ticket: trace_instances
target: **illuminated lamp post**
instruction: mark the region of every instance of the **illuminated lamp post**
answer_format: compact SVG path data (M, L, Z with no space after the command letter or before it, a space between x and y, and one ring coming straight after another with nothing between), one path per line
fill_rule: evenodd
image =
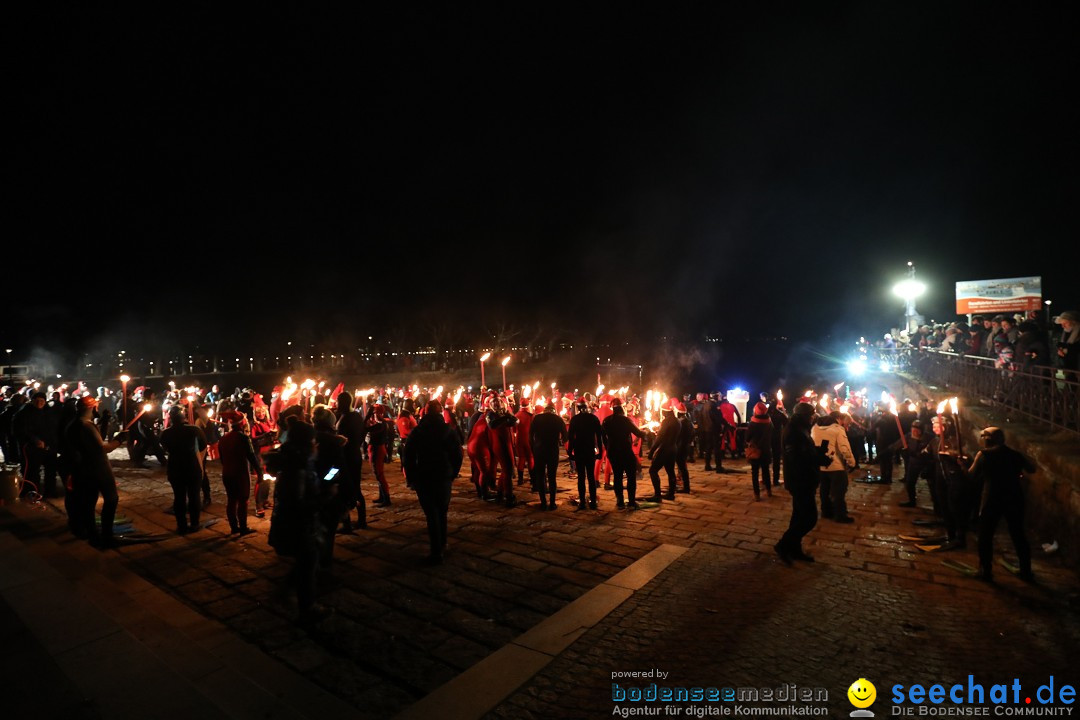
M915 270L912 263L908 261L908 276L893 287L893 293L905 301L905 328L909 334L918 329L920 319L916 311L915 300L925 292L926 288L925 284L915 279Z

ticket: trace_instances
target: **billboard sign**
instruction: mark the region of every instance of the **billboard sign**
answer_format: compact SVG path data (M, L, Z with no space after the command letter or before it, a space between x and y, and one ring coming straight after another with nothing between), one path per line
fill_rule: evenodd
M956 282L956 313L961 314L1021 312L1042 309L1041 277L1025 277L1019 278L967 281Z

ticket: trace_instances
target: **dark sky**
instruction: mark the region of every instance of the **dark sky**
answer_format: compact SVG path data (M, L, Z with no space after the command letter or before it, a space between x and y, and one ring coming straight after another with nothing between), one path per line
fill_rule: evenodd
M903 308L887 291L911 259L932 291L919 308L940 319L951 316L956 280L1041 275L1055 309L1077 306L1078 26L1068 4L859 3L692 3L634 11L625 3L589 9L567 5L386 8L350 16L260 8L256 15L223 16L218 8L152 7L149 14L84 10L35 19L18 33L9 110L19 122L9 137L8 257L32 260L7 273L17 298L13 342L87 343L136 331L211 345L258 337L386 332L417 333L436 323L472 328L498 321L541 324L575 335L863 333L897 322Z

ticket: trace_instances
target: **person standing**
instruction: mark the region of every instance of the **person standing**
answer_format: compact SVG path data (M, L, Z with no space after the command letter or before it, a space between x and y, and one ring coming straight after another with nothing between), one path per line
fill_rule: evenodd
M554 510L557 488L556 475L559 462L561 449L566 443L568 438L566 425L562 419L555 411L554 400L544 407L543 412L534 417L530 425L529 434L531 454L533 458L536 481L536 489L539 493L541 510Z
M829 464L829 460L814 442L811 436L811 427L815 411L811 404L799 402L794 408L783 438L783 467L785 486L792 497L792 511L788 528L773 549L785 564L790 565L793 558L812 563L814 558L802 550L802 540L817 523L817 509L815 497L819 482L819 468Z
M1062 313L1056 317L1054 322L1062 328L1055 344L1054 350L1057 357L1057 366L1066 371L1075 371L1080 370L1080 312L1070 310Z
M219 442L219 447L222 470L222 480L227 496L226 513L232 534L246 535L254 531L248 528L248 503L251 485L251 473L255 472L257 478L261 479L263 472L262 464L247 433L247 423L244 415L233 412L231 416L230 430Z
M318 562L321 548L327 534L319 519L321 495L313 465L316 435L314 427L292 415L287 421L286 437L274 461L274 469L277 473L269 542L278 554L295 558L295 564L290 578L296 589L299 612L299 622L303 625L312 625L329 612L315 603Z
M784 432L789 420L788 415L781 400L775 398L769 406L769 418L772 425L771 440L772 480L774 486L778 486L783 482L781 478L782 440Z
M463 458L459 437L455 429L445 422L441 404L434 400L428 402L425 413L406 441L402 455L403 469L417 496L426 518L429 537L430 553L427 559L430 564L441 564L446 549L448 532L447 519L451 495L452 482L460 470Z
M168 455L167 476L174 495L173 507L179 535L200 530L200 495L202 475L201 453L205 451L207 444L205 436L199 428L187 424L185 410L177 405L169 409L169 427L161 434L161 443Z
M833 519L839 523L853 523L854 519L848 515L846 503L846 493L848 485L848 472L857 465L848 441L847 432L843 422L844 414L839 411L833 411L824 417L817 419L811 430L811 437L815 445L827 448L825 453L829 460L829 464L820 470L821 517Z
M369 412L366 423L369 441L369 456L373 471L379 486L379 496L373 504L379 507L386 507L391 505L391 500L388 483L386 479L384 466L387 459L388 447L390 440L390 424L387 418L386 406L379 402L373 406Z
M74 496L70 505L74 514L69 519L69 525L76 536L87 538L91 545L104 549L116 546L113 529L118 500L116 482L107 455L122 444L118 441L104 442L93 420L93 414L98 401L86 395L78 400L78 417L64 429L66 436L66 448L72 454L72 489ZM99 495L103 499L100 531L95 520L95 511Z
M577 510L584 510L586 506L586 490L589 495L589 507L597 510L597 483L595 475L595 464L598 448L603 448L603 438L601 424L597 417L590 412L588 404L582 397L577 404L577 411L570 422L568 433L570 458L575 462L577 471L579 500Z
M338 407L341 414L337 423L337 433L348 440L343 449L344 457L338 490L343 514L340 520L342 532L347 534L353 531L351 516L352 509L357 508L357 529L367 529L365 500L361 488L361 482L365 428L363 416L352 409L354 400L350 393L343 392L338 395Z
M687 461L690 455L695 432L692 421L687 413L684 405L673 401L672 405L676 412L677 419L679 423L679 432L676 450L676 456L675 460L678 474L682 481L682 487L680 492L689 494L690 490L690 480Z
M1022 485L1023 475L1036 472L1036 465L1021 453L1006 445L1004 431L992 426L984 429L980 435L980 449L968 473L977 481L982 481L983 490L979 520L978 549L980 563L979 578L988 581L993 580L993 538L998 523L1004 515L1018 560L1019 570L1018 577L1027 582L1033 582L1030 546L1025 533L1025 497Z
M619 509L624 509L623 480L625 475L628 504L631 509L637 509L636 493L637 481L637 462L633 448L633 437L645 440L646 434L637 427L630 418L626 416L621 399L615 398L612 405L612 414L602 422L603 438L614 476L614 488Z
M746 455L750 462L752 482L755 501L760 501L759 472L768 497L772 497L772 484L770 480L770 469L772 462L773 441L772 437L774 430L767 406L763 402L759 402L754 406L752 416L747 428L746 443Z
M531 427L533 416L529 404L523 401L522 405L515 415L517 423L514 429L514 444L518 481L518 485L524 485L524 471L528 470L533 489L538 491L537 482L534 470L534 461L531 451L530 441Z
M30 402L24 405L13 418L13 426L21 448L23 478L37 487L41 495L52 498L56 493L57 463L56 449L58 442L57 415L52 412L51 408L46 407L47 397L45 393L40 391L34 393Z
M675 474L675 463L680 426L669 408L662 408L663 418L657 434L653 441L649 454L651 462L649 472L655 494L648 500L659 503L663 499L674 500L676 483ZM659 473L660 468L664 469L668 476L669 491L661 496L661 485ZM717 464L718 470L720 463L720 450L717 450Z
M489 435L492 461L491 469L496 478L496 485L499 498L505 502L506 507L514 507L517 503L514 493L514 484L513 429L518 422L516 417L512 414L498 395L493 395L485 417Z

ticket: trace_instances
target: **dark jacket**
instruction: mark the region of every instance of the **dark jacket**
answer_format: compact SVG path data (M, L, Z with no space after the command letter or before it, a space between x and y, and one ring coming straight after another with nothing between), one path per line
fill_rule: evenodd
M545 457L558 454L561 448L567 441L567 426L560 416L553 412L546 411L536 415L530 426L530 439L533 455Z
M207 443L203 431L196 426L184 424L171 426L162 433L161 442L168 455L167 475L171 478L186 477L190 475L202 476L202 469L198 453L206 449Z
M661 423L657 435L653 441L649 456L651 458L659 451L674 454L677 450L680 428L678 420L672 414L667 414Z
M627 416L620 414L613 414L603 421L602 426L604 442L610 456L616 457L622 460L633 459L633 435L642 439L646 438L646 433L638 428Z
M588 412L579 412L570 420L568 434L570 449L576 459L584 460L595 458L596 448L603 448L603 437L601 423L596 416Z
M783 436L783 468L785 487L792 493L805 492L814 493L819 483L819 468L830 463L828 458L820 451L811 438L809 423L799 418L797 414L789 423Z
M463 461L462 449L455 429L446 423L442 415L438 413L427 413L407 437L402 454L403 469L407 478L419 491L443 483L451 483L458 473Z

